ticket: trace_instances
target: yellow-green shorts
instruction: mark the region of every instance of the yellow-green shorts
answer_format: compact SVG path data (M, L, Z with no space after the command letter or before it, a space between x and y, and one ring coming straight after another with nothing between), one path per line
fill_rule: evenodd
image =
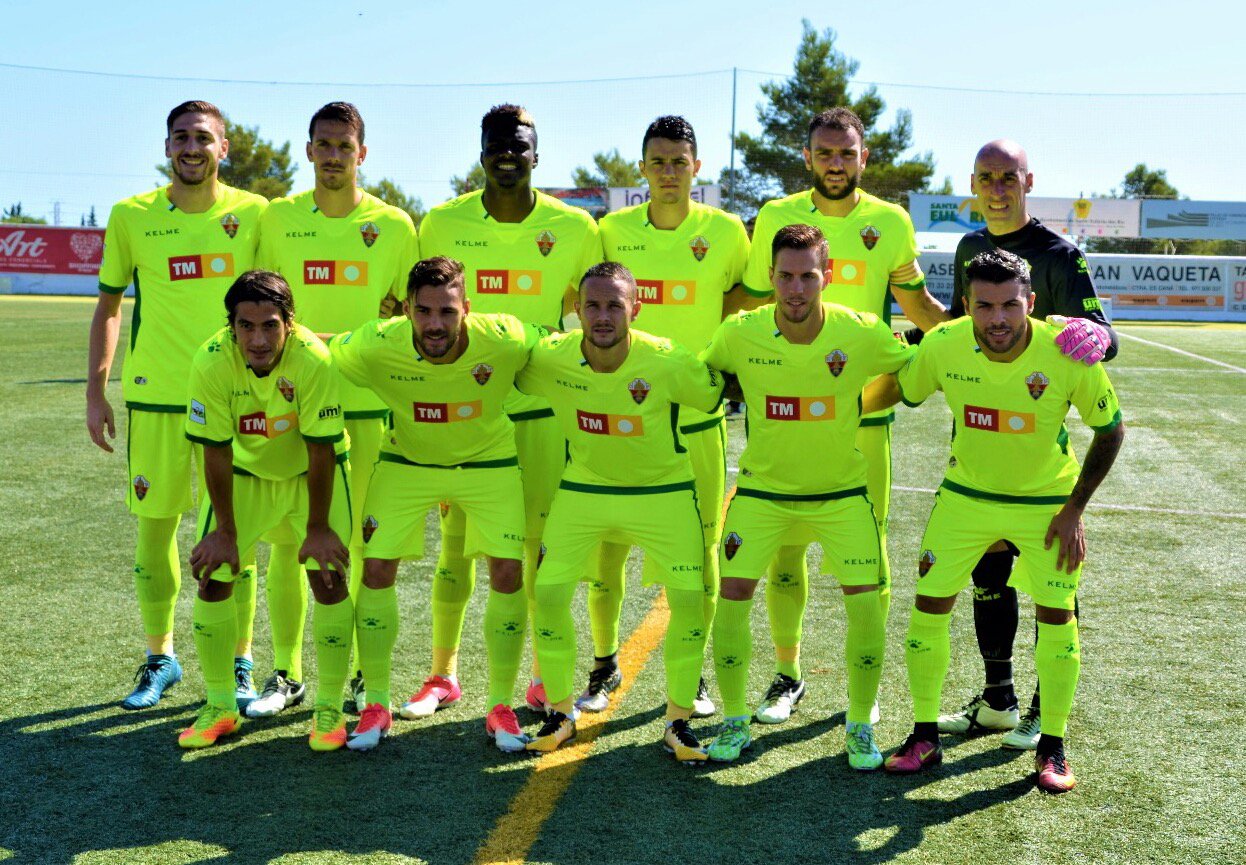
M704 550L700 515L693 481L648 487L610 487L562 481L556 493L542 540L544 553L535 584L573 582L586 578L589 562L601 541L640 547L656 567L645 569L645 583L661 583L669 588L702 591Z
M1014 503L991 501L963 495L947 489L939 489L923 538L918 563L917 594L932 597L952 597L970 583L973 569L989 546L1000 540L1010 541L1020 554L1007 584L1030 595L1037 605L1072 611L1082 568L1071 574L1056 568L1059 544L1054 540L1051 549L1044 549L1046 534L1052 519L1061 508L1062 504Z
M708 549L718 542L725 488L725 463L726 427L722 417L705 423L710 425L696 424L681 428L694 472L695 486L702 526L704 547Z
M363 508L362 527L365 558L385 559L419 558L424 556L425 516L431 508L447 501L465 515L465 557L483 555L506 559L522 559L524 539L523 489L517 461L513 458L453 467L437 467L413 463L393 453L382 452L372 477L367 502Z
M308 515L308 495L306 474L283 480L264 479L235 469L233 480L233 506L238 548L242 561L254 561L253 550L257 542L301 546L305 538ZM334 483L328 524L343 543L347 542L352 523L350 488L350 463L341 455L334 471ZM199 511L197 537L201 539L217 527L214 510L209 499ZM236 578L227 567L221 567L210 576L213 580L230 583Z
M351 418L345 418L345 427L350 445L351 471L351 500L360 506L366 502L369 485L379 453L382 438L385 433L385 421L381 418ZM352 547L362 547L361 517L361 507L357 507L354 514L355 519L348 545Z
M867 467L867 491L874 508L878 522L885 530L888 519L890 494L892 479L891 424L886 421L887 417L870 416L864 419L858 428L855 441L856 448L865 456Z
M193 480L197 475L202 489L202 447L185 438L185 411L155 411L131 408L128 410L127 463L129 482L126 499L130 512L139 517L162 518L178 516L194 507Z
M737 489L727 512L720 549L720 573L723 578L761 579L780 547L818 542L823 550L823 570L832 574L842 586L876 585L879 581L880 558L878 528L871 502L863 486L814 500L777 499L745 489Z

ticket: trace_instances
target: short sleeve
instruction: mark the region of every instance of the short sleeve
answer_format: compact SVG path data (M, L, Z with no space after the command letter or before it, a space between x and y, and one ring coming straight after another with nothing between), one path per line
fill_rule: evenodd
M914 407L919 405L939 388L939 380L937 375L935 354L931 341L925 339L917 346L905 365L898 370L897 378L901 393L901 399L907 406Z
M133 251L130 245L128 232L125 220L125 209L119 204L113 207L106 226L103 255L99 275L100 290L112 294L123 293L133 280L134 267Z
M568 288L575 289L578 285L580 279L588 269L604 260L604 252L598 224L590 218L587 225L588 231L582 242L580 258L577 271L573 276Z
M955 252L953 266L953 287L949 312L952 319L959 318L966 314L964 295L965 289L966 245L963 239L958 245Z
M689 351L677 345L673 347L669 358L674 367L672 386L673 401L707 413L714 411L720 403L724 384L721 376Z
M367 365L363 358L361 348L367 338L366 333L375 324L362 325L353 331L337 334L329 341L328 346L334 364L344 377L351 383L361 387L367 387L369 382Z
M762 207L757 216L748 257L747 264L743 279L746 291L751 295L758 297L767 297L773 294L769 274L771 262L771 244L778 227L775 223L777 218L773 216L775 209L768 205Z
M750 242L746 231L742 223L737 220L732 220L733 232L734 234L732 256L729 273L729 277L724 283L724 293L732 290L738 283L743 285L750 255Z
M191 370L188 406L185 425L185 436L192 441L209 446L224 446L232 443L234 424L227 364L216 360L214 354L222 349L221 343L214 341L201 348L195 358Z
M336 443L344 437L344 419L340 401L339 378L333 374L332 364L328 356L317 351L319 347L314 343L305 348L309 355L306 359L307 374L305 382L300 389L298 410L300 432L306 441L322 443Z
M516 375L515 382L515 387L525 394L536 396L543 395L543 382L540 368L543 362L543 356L550 350L544 342L538 342L532 346L527 364L522 367Z
M739 318L736 314L721 323L716 330L708 346L701 352L700 359L711 368L727 373L736 373L734 361L728 345L729 333L738 327Z
M1119 402L1104 367L1100 364L1078 369L1080 380L1072 393L1071 400L1085 423L1097 432L1106 432L1117 426L1122 420Z
M417 231L413 222L405 221L404 226L405 237L399 266L396 270L393 284L388 287L390 293L396 298L401 300L405 297L408 279L411 270L420 259L420 245Z
M893 333L889 325L877 316L870 314L862 314L862 320L866 322L869 329L868 344L870 348L869 360L872 374L894 373L903 367L915 353L916 347L909 345Z

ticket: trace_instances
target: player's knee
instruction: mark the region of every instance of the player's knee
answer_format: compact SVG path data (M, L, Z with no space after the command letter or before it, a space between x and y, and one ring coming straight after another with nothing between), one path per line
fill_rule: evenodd
M345 600L349 593L348 588L349 582L347 577L334 571L312 571L307 571L309 586L316 602L323 605L333 605Z
M515 559L489 558L490 584L493 590L503 594L511 594L518 591L522 588L522 561Z
M720 598L736 601L751 600L754 596L758 581L743 578L723 577L720 582Z
M233 590L233 583L210 579L200 581L198 589L198 597L207 602L218 602L226 600L232 596Z
M844 595L854 595L878 591L880 584L869 584L865 585L846 585L840 586Z
M1075 611L1073 610L1049 607L1040 605L1036 605L1036 618L1039 623L1053 625L1065 625L1075 620Z
M938 615L946 614L951 612L956 600L955 596L943 597L934 597L918 594L915 598L915 607L918 611L929 614Z
M394 585L399 564L398 560L367 558L364 566L363 585L370 589L376 590L389 588Z

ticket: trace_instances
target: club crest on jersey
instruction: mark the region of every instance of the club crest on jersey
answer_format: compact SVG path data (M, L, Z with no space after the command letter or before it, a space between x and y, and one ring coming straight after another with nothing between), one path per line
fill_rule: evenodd
M485 363L479 363L470 371L473 377L479 385L484 386L489 380L495 369L490 365Z
M918 574L919 578L925 576L936 562L936 558L931 550L927 549L921 553L918 565Z
M550 230L543 230L536 236L536 243L540 252L543 257L547 257L552 250L556 242L556 237Z
M295 387L293 383L283 375L277 381L277 386L283 398L288 402L293 402L295 394Z
M698 235L689 242L690 249L697 261L702 261L708 252L710 247L709 241L703 235Z
M376 241L379 235L379 229L374 222L368 221L360 227L361 236L366 247L371 248Z
M862 241L867 250L873 250L878 242L881 238L881 234L877 228L871 225L867 225L860 233Z
M221 218L220 223L222 228L229 238L233 239L236 235L240 224L238 217L232 213L228 213Z
M847 361L847 356L841 349L836 349L824 357L830 373L835 377L840 376L844 369Z
M150 484L146 478L142 475L138 475L134 477L132 484L137 500L142 501L150 489Z
M378 527L378 522L374 516L370 515L365 518L362 524L362 536L365 543L369 542L374 533Z
M642 378L635 378L628 386L628 390L636 404L642 404L647 397L651 389L649 383Z
M724 553L727 560L732 560L734 556L742 545L743 541L740 535L733 531L728 534L724 541Z
M1040 371L1036 371L1029 375L1025 380L1030 396L1036 401L1042 396L1049 384L1049 379Z

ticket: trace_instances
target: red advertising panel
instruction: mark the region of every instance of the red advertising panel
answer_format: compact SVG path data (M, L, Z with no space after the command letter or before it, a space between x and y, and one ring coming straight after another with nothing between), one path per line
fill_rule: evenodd
M83 275L97 275L100 269L104 240L104 228L72 228L22 224L0 224L0 273L25 273Z

